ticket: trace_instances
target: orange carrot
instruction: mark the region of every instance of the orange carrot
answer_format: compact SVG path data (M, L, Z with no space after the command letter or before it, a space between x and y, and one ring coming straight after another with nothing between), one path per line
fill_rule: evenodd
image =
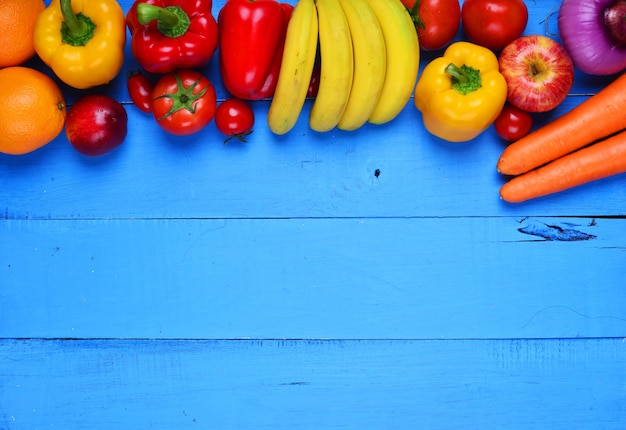
M519 175L574 151L626 128L626 72L597 93L563 115L508 146L501 155L497 165L498 172L507 175Z
M593 181L626 172L626 130L599 142L569 154L536 169L515 177L501 187L500 194L501 198L508 202L517 203L558 192Z

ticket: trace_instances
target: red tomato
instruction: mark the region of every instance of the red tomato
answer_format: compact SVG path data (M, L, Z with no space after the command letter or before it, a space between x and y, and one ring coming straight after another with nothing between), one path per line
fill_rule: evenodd
M153 88L153 84L147 77L138 70L130 72L127 82L127 86L130 97L134 105L142 111L148 113L152 111L152 101L151 97Z
M441 49L450 44L456 35L461 21L461 9L459 0L401 0L409 11L413 20L416 24L420 46L424 50L436 50Z
M198 132L211 122L215 114L217 104L215 89L209 80L197 71L189 69L180 69L173 72L163 75L154 87L152 94L152 112L159 125L166 131L175 135L188 135Z
M520 139L528 134L532 127L532 118L530 114L520 109L509 104L506 104L500 114L496 119L494 123L494 127L497 134L503 139L507 141L512 142Z
M215 123L218 130L223 134L229 137L227 141L231 138L234 137L244 142L246 141L245 137L251 133L254 125L254 113L249 104L242 100L235 98L231 98L224 101L218 105L215 116Z
M528 20L528 10L523 0L464 0L461 14L464 31L470 41L493 50L499 50L520 36L525 30Z

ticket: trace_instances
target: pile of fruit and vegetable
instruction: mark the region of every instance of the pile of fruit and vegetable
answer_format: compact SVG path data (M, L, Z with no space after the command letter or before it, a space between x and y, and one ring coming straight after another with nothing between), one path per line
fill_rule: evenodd
M499 190L502 200L520 202L626 172L626 0L562 0L557 11L558 34L525 34L529 7L521 0L298 0L287 4L276 0L227 0L222 8L214 12L211 0L136 0L126 13L115 0L4 0L0 5L3 48L0 58L0 152L17 156L32 152L56 139L64 129L67 140L78 152L91 157L106 154L125 142L128 117L124 105L99 91L120 74L128 51L140 67L125 77L133 109L143 110L164 133L180 136L194 135L212 122L225 139L250 140L256 119L249 102L268 99L267 126L274 135L287 135L298 121L308 121L311 130L320 133L336 130L349 133L367 124L375 126L392 122L411 102L418 112L415 117L433 137L460 144L473 140L490 127L508 144L496 162L498 172L511 178ZM567 112L538 127L532 127L535 116L558 108L572 89L575 73L611 77L604 88ZM217 63L228 96L219 101L213 84L201 69L211 62ZM68 106L61 87L85 92L76 102ZM48 69L42 71L28 65L37 56ZM306 100L312 102L308 118L301 118Z

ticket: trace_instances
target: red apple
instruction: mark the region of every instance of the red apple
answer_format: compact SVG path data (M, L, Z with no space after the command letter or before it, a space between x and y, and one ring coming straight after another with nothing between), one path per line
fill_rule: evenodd
M521 36L509 44L501 51L499 58L499 68L507 83L507 101L516 107L527 112L544 112L554 109L564 100L573 85L574 75L574 68L573 63L569 55L562 45L547 36L537 35Z
M66 120L66 135L69 141L76 150L84 155L93 156L103 155L119 146L125 139L127 132L127 114L125 108L118 102L109 96L98 94L90 94L81 98L69 109Z

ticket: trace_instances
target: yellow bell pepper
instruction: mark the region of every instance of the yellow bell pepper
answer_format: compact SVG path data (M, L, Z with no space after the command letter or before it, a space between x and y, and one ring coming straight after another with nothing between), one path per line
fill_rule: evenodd
M84 89L108 83L119 73L123 63L126 38L125 15L120 5L114 0L52 0L49 6L39 15L34 32L34 43L37 54L63 82L75 88Z
M506 100L507 92L506 82L499 70L498 59L491 50L469 42L457 42L450 45L442 56L431 61L424 69L415 87L414 98L415 105L422 114L424 125L431 134L451 142L463 142L475 138L491 125L500 113Z

